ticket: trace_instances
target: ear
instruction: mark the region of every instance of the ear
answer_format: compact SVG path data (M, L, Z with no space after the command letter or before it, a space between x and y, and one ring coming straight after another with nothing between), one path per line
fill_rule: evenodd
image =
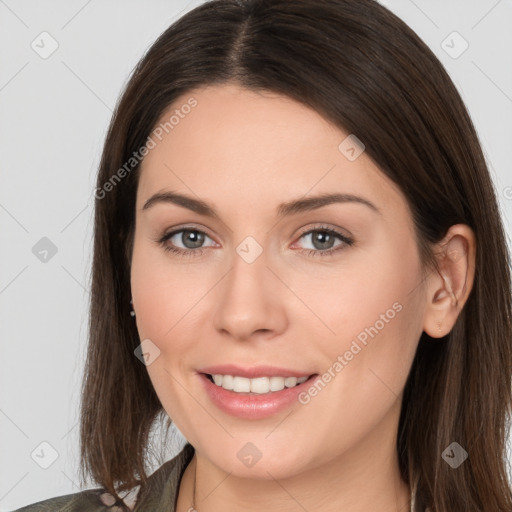
M427 278L427 290L423 329L428 335L434 338L440 338L446 336L452 329L471 291L474 280L475 269L476 239L473 231L468 225L458 224L450 227L443 240L436 244L435 252L439 270L433 270Z

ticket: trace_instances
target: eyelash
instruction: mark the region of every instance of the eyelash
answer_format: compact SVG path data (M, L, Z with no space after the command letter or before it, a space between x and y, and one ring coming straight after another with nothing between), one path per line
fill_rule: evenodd
M308 256L318 257L332 256L337 252L353 245L354 244L354 240L327 226L318 226L313 229L306 230L299 236L299 240L306 235L318 232L327 233L336 237L343 242L334 248L326 250L306 249L299 250L302 252L306 252ZM184 227L165 234L159 239L155 241L162 246L165 251L175 254L181 257L189 257L200 256L203 252L202 248L194 249L181 249L168 245L167 241L175 235L182 232L187 231L204 234L204 235L209 236L203 231L190 227Z

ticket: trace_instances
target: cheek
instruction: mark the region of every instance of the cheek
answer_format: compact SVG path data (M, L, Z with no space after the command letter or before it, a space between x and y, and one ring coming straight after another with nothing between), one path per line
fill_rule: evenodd
M157 250L147 241L138 239L136 235L133 253L131 271L131 289L137 325L141 338L149 338L153 340L160 340L173 324L172 312L176 311L176 307L180 299L180 291L182 286L179 273L169 274L169 270L165 264L165 258L159 253L164 251Z
M330 329L337 349L341 348L353 338L358 337L363 341L376 331L380 333L387 331L389 327L398 323L402 307L411 298L407 296L415 281L415 271L404 268L400 258L397 258L393 250L380 250L378 256L367 254L356 258L337 272L331 272L329 276L321 279L310 276L303 276L297 287L308 306Z
M171 267L166 259L166 253L145 240L135 238L131 269L131 288L138 332L141 341L148 339L159 349L158 355L146 368L156 393L170 417L180 417L180 413L187 405L183 402L182 389L171 376L178 375L176 367L180 362L188 347L185 338L180 336L180 330L187 326L188 316L183 318L190 306L186 306L191 295L184 292L190 285L189 276ZM179 356L170 358L170 355Z
M379 245L379 250L360 252L357 259L351 262L350 270L312 289L311 303L315 305L325 323L335 335L324 337L323 349L328 356L328 366L334 364L341 355L343 368L339 373L344 373L343 385L351 388L358 396L373 383L385 393L390 391L379 381L379 377L398 394L407 376L422 328L422 311L418 284L421 280L419 260L414 243L397 241Z
M179 350L180 340L184 336L176 336L185 329L189 329L204 306L205 301L202 301L212 284L198 268L185 262L179 264L171 261L171 257L163 250L144 240L135 240L133 252L131 274L131 288L137 326L141 339L149 338L163 351L171 338L173 350Z

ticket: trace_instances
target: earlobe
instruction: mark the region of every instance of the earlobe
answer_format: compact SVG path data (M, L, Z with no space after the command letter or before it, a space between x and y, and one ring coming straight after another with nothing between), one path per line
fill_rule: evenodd
M427 280L428 284L427 291L423 330L430 336L434 338L440 338L446 336L452 329L471 291L474 279L476 246L475 234L470 227L462 224L451 226L444 238L436 248L436 257L438 265L438 269L431 272Z

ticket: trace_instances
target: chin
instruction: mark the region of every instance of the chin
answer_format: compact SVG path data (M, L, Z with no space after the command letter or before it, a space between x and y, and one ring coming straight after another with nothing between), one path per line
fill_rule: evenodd
M304 458L304 448L296 445L292 450L290 446L277 445L268 439L268 432L262 432L258 435L248 436L241 438L234 438L217 445L209 445L206 450L199 449L214 465L235 477L263 480L283 479L291 477L301 473L311 467L311 461Z

